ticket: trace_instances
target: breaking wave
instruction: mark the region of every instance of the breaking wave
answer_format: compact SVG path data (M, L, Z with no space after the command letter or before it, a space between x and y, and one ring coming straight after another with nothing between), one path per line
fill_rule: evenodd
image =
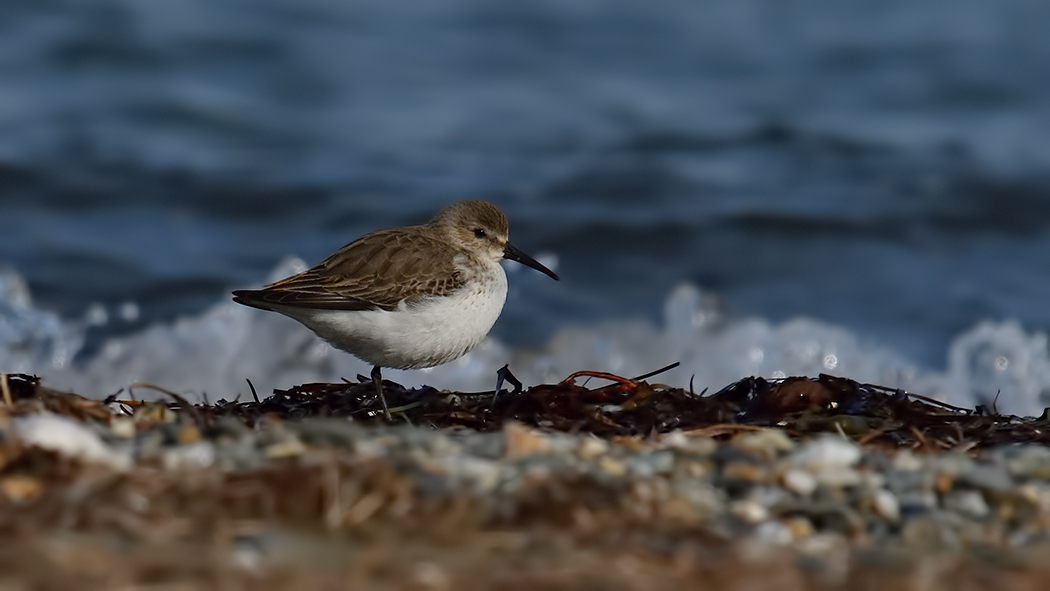
M889 349L841 327L805 317L776 324L763 319L728 317L721 311L716 296L690 284L680 284L666 297L662 326L629 320L563 328L540 348L514 350L491 338L463 358L438 368L414 371L385 370L384 377L408 385L428 384L443 389L478 391L493 388L496 369L506 363L525 384L556 381L575 371L588 368L632 377L679 360L681 366L654 379L671 385L716 390L745 376L777 377L828 373L935 397L958 406L994 405L1001 414L1037 415L1043 411L1050 388L1050 360L1045 333L1028 331L1015 321L983 321L954 338L946 352L944 369L923 367ZM156 323L139 332L110 339L94 355L79 360L88 327L109 321L106 312L93 309L79 321L67 321L34 306L23 278L13 270L0 271L0 367L4 371L38 374L52 387L69 389L90 397L103 397L140 382L155 384L197 399L217 400L251 396L246 380L251 380L260 394L306 382L351 379L370 370L367 364L331 348L293 320L223 301L171 323ZM298 259L288 259L272 272L275 278L289 275L304 267ZM136 389L135 395L150 398L150 390Z

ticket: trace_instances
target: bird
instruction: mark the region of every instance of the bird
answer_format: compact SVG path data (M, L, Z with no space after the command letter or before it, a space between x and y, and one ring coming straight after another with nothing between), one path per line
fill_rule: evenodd
M373 366L371 377L387 421L392 417L383 392L381 368L420 369L448 363L466 354L484 339L503 310L508 289L506 273L500 263L505 259L519 262L559 281L557 274L508 242L509 225L507 217L497 206L485 201L463 200L443 208L426 224L377 230L364 235L339 249L317 266L259 289L233 291L233 301L244 305L282 314L298 321L333 346L351 354Z

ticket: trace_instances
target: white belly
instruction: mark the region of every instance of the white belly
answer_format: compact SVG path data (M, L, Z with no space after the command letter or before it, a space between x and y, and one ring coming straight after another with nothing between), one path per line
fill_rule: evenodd
M415 369L436 366L459 358L483 340L499 317L507 295L507 279L501 267L485 281L471 283L451 295L429 299L414 305L401 305L398 310L350 311L311 309L273 306L276 311L298 320L334 346L352 354L371 364L386 368Z

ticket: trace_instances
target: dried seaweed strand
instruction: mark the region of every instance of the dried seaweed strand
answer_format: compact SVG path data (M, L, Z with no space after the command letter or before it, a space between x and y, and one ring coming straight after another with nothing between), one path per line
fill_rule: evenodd
M632 381L640 381L660 374L666 372L679 366L682 362L675 362L659 369L631 378Z

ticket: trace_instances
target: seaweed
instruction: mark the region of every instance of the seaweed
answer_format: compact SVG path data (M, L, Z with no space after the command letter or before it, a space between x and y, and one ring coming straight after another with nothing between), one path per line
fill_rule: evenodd
M965 409L901 390L824 374L814 378L796 376L772 381L759 377L745 378L711 394L598 372L579 372L558 383L537 385L514 392L444 392L428 386L411 389L385 379L383 388L394 414L393 421L442 428L464 427L484 432L499 430L509 420L542 429L573 433L590 433L600 437L637 436L701 429L727 424L777 427L798 438L822 432L840 432L862 443L894 447L983 448L1010 443L1050 443L1046 414L1038 418L993 414L981 408ZM386 423L370 379L360 375L357 382L304 384L285 390L277 390L265 400L196 405L196 410L212 419L232 415L250 425L268 415L289 419L316 416L348 417L365 424ZM592 388L575 383L580 376L607 380L613 383ZM172 408L182 409L185 403L172 402Z

